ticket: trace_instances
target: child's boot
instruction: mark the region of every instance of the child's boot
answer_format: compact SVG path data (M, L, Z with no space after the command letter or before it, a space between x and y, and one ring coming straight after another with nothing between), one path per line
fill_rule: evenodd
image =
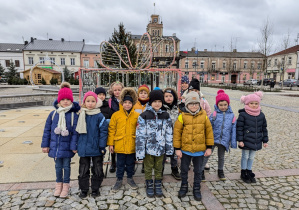
M100 194L99 190L93 190L91 194L92 197L95 198L99 196Z
M63 183L56 183L55 188L54 195L55 197L59 197L61 193L63 187Z
M201 181L204 182L206 182L204 169L202 172L202 177Z
M163 196L162 187L162 180L155 180L155 195L158 197L162 197Z
M180 174L177 166L173 167L171 167L172 172L171 175L177 180L181 180L181 175Z
M79 195L80 198L82 199L87 197L88 191L86 191L82 190Z
M70 185L69 183L63 183L63 186L62 191L60 195L60 198L66 198L68 196Z
M154 197L154 191L153 180L146 180L146 192L147 196L151 198Z
M186 183L181 183L181 185L180 189L178 193L178 197L181 198L185 197L188 192L188 182Z
M241 179L246 183L251 183L251 182L248 175L247 176L247 171L242 169L241 172Z
M221 181L225 181L226 179L224 173L224 171L222 170L218 170L218 176Z
M194 198L196 201L200 201L202 197L201 195L200 188L200 184L194 184L193 188L193 192Z
M255 174L251 171L253 170L248 170L247 168L247 173L249 178L251 182L252 183L256 183Z

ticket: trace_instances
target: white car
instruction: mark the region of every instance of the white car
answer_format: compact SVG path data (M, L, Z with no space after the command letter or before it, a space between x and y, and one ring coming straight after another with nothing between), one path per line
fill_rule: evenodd
M259 80L254 79L250 79L248 80L243 84L248 85L257 85L258 81Z

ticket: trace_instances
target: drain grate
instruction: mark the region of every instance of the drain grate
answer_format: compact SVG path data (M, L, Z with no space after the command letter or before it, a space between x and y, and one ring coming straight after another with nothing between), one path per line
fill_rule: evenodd
M34 114L36 115L32 115L35 116L41 116L37 114Z
M34 143L31 141L25 141L21 144L27 144L32 145Z
M25 121L18 121L18 123L25 123Z

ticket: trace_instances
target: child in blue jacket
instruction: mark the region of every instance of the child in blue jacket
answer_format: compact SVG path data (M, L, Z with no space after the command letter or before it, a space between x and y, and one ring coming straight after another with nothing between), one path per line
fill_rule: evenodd
M81 191L79 195L80 198L86 198L89 190L90 168L90 162L92 158L93 165L91 170L92 172L91 182L92 196L95 197L99 196L99 189L103 180L104 175L103 172L103 158L105 153L105 149L107 141L108 131L108 126L107 122L105 118L98 108L101 106L102 101L98 99L97 95L93 92L89 90L84 96L82 107L80 113L76 130L79 134L78 147L78 155L80 156L79 167L79 178L78 176L79 187Z
M222 90L218 90L216 98L216 103L214 106L214 112L210 115L210 119L213 129L214 141L214 145L212 148L212 154L216 146L218 149L218 176L222 182L226 180L223 169L224 167L224 163L225 151L229 151L229 147L233 148L237 148L236 135L236 119L232 110L230 106L230 101L229 96ZM204 158L204 167L208 161L210 156ZM205 181L204 169L202 175L202 181Z
M65 82L61 84L61 88L58 93L58 97L54 104L55 110L50 113L46 121L41 145L43 153L48 153L48 156L54 158L55 163L56 177L56 185L54 193L54 196L63 198L67 197L69 190L70 177L71 169L70 165L71 159L77 151L77 139L78 135L75 129L77 124L78 117L77 113L80 109L79 103L73 102L73 96L72 91L70 88L70 84Z

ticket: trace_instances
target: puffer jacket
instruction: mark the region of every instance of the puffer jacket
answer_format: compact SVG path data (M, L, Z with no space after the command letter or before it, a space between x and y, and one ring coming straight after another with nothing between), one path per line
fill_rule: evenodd
M81 157L86 157L101 156L104 154L107 140L108 132L108 125L106 120L102 113L97 113L99 114L91 115L87 115L85 116L87 133L85 134L81 134L79 135L78 146L78 155Z
M156 112L151 106L147 105L146 110L140 115L138 119L138 123L136 131L136 158L140 160L144 158L146 154L156 156L160 156L166 153L166 155L173 155L173 142L172 144L173 136L172 137L173 131L171 119L169 115L166 111L160 110Z
M240 109L239 112L239 116L237 120L237 140L238 142L242 142L244 143L244 147L238 147L241 149L250 150L254 150L256 151L262 149L262 144L268 142L268 137L267 124L265 116L262 112L257 116L253 116L246 113L245 109Z
M220 111L217 105L214 105L215 113L216 111L216 115L217 116L213 117L213 112L210 116L210 121L212 125L213 129L214 141L215 144L219 144L223 145L226 149L226 151L228 151L230 146L232 148L237 148L236 135L236 124L237 124L234 120L234 114L230 106L228 106L228 110L225 112Z
M177 119L179 115L179 109L175 104L172 108L171 110L170 107L168 105L164 104L163 105L162 110L166 110L168 114L169 114L172 121L173 127L174 125L174 124Z
M138 100L136 104L134 106L134 110L140 114L143 112L144 112L144 111L146 108L146 104L142 105L140 101Z
M53 110L47 118L42 139L41 148L49 147L49 151L48 156L54 158L71 158L76 154L71 151L73 150L77 150L78 133L76 132L76 128L78 119L78 115L75 113L80 110L80 106L77 102L73 102L72 108L65 114L67 131L68 130L70 135L66 136L62 136L59 134L54 134L54 130L57 126L59 118L59 114ZM58 110L58 104L57 99L54 103L54 107ZM71 124L72 118L73 114L73 127ZM53 116L54 112L55 112L54 119Z
M114 113L109 124L109 133L107 145L112 146L114 146L114 152L117 153L127 154L131 154L135 153L135 146L136 132L137 120L140 114L136 112L132 109L128 115L128 112L121 106L120 105L120 110Z
M190 152L195 153L195 152L204 151L209 147L211 148L214 144L213 132L211 124L209 119L207 116L205 111L202 108L197 114L193 115L186 111L180 114L177 121L175 122L174 129L173 144L174 148L179 149Z

